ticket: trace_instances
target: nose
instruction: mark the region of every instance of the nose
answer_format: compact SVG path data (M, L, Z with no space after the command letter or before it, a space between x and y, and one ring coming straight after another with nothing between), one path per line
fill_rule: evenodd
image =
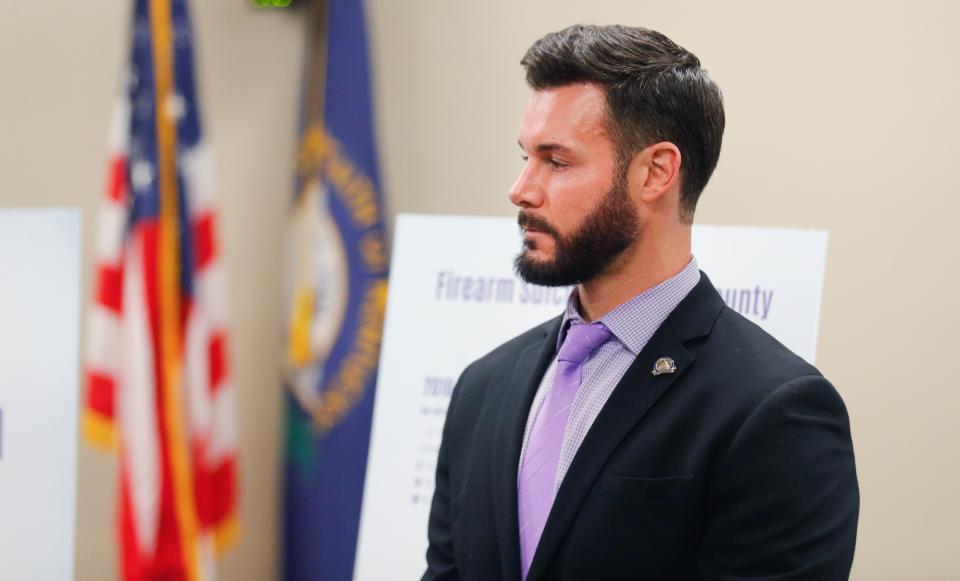
M508 193L509 200L515 205L522 208L538 207L542 204L543 198L542 190L535 177L532 164L528 161L514 183L511 187Z

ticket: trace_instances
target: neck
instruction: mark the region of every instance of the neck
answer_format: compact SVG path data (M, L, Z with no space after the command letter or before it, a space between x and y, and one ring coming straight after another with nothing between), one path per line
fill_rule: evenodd
M658 285L679 273L691 260L690 228L686 227L675 239L667 240L661 238L654 243L641 237L613 262L610 266L597 276L577 286L578 297L581 317L587 322L598 320L617 307L639 294Z

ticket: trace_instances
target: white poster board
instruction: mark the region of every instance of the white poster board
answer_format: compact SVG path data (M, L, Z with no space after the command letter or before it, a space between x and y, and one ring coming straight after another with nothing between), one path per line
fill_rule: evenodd
M514 276L512 263L522 244L515 218L402 215L397 218L382 355L380 363L354 580L418 579L425 568L426 533L436 460L449 395L458 375L468 364L514 336L562 312L570 289L537 287L523 282ZM827 243L827 232L737 227L694 226L693 251L700 266L730 306L750 318L808 361L814 361Z
M0 211L0 395L0 578L60 581L73 578L74 561L75 496L78 398L78 332L80 289L79 211L68 209Z

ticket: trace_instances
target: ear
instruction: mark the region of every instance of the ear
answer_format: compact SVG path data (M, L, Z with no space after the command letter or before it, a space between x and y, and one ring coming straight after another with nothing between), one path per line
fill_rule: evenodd
M630 169L631 177L637 180L634 184L641 201L647 204L655 204L661 201L666 194L679 186L680 179L681 153L675 144L666 141L655 143L642 150L634 159Z

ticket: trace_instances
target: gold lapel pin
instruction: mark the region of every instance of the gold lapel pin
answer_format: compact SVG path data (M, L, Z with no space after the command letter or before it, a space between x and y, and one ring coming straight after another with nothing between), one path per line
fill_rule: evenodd
M656 376L675 373L677 369L675 362L671 357L660 357L655 363L651 375Z

